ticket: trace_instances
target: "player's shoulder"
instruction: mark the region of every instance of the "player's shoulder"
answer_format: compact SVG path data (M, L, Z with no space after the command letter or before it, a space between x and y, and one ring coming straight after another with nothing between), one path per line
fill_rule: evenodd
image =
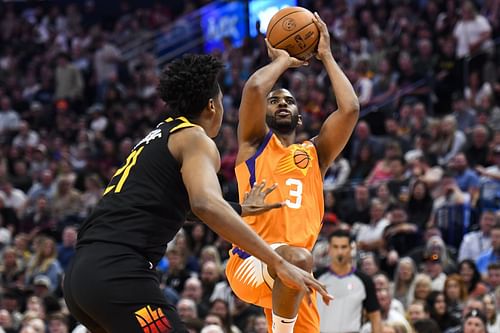
M196 126L186 127L178 130L170 134L170 138L168 146L172 153L177 159L182 155L186 153L190 154L202 152L208 153L217 150L215 143L206 133L203 128Z

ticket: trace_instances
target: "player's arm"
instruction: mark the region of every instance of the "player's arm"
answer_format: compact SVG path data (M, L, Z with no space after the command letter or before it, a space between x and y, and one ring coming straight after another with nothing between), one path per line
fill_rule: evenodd
M254 146L258 146L269 130L266 123L267 96L281 75L290 67L298 67L307 63L292 57L284 50L272 48L266 40L268 47L268 54L271 58L272 62L256 71L247 81L244 86L239 113L238 138L240 146L245 143Z
M317 13L315 13L315 22L320 32L320 40L318 45L317 58L322 61L333 88L333 93L336 97L338 110L330 114L322 126L319 135L313 139L318 153L320 166L323 176L330 165L337 156L343 149L347 143L357 122L359 114L359 102L355 92L351 84L334 59L331 51L329 34L327 26L321 19Z
M366 313L371 324L372 329L372 333L382 333L382 323L381 314L379 310L375 311Z
M215 232L227 240L237 245L275 269L280 279L289 287L305 291L314 288L322 295L326 303L332 298L327 292L325 288L308 273L287 262L267 245L240 217L223 198L217 176L217 171L220 166L220 157L214 142L208 138L200 128L188 128L172 136L169 141L169 148L181 165L181 170L183 181L188 193L192 211Z

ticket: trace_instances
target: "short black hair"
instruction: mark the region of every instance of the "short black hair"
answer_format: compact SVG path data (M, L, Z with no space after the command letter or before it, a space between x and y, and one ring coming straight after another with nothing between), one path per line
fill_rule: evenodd
M210 98L214 98L218 94L220 90L217 80L219 73L223 67L223 63L216 58L210 55L201 55L187 54L169 63L161 74L158 89L159 94L162 100L168 105L170 114L175 117L184 116L189 119L197 118L207 104Z
M420 319L415 321L414 326L415 332L418 333L437 333L441 332L441 331L438 324L433 319L429 318L424 318L426 319Z
M343 229L337 229L330 234L328 238L329 242L335 237L342 238L346 238L350 241L348 242L351 243L353 239L352 238L350 231Z

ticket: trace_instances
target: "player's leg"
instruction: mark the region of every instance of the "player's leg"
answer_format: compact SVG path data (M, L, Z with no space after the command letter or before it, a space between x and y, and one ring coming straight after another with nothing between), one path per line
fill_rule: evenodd
M147 332L166 333L188 333L173 305L168 304L160 288L157 274L143 256L125 247L105 244L96 244L91 247L82 249L74 259L69 278L65 283L65 290L68 294L67 299L78 306L70 308L76 317L80 317L81 312L85 314L107 333L143 333ZM85 325L89 325L84 319L79 318Z
M296 320L300 305L304 296L304 292L293 289L288 287L277 278L275 271L267 267L268 272L274 280L272 295L273 325L273 333L289 333L293 332L294 325ZM309 272L313 270L313 259L311 254L307 249L283 245L275 249L285 260Z
M80 307L75 300L72 293L72 288L71 284L72 278L72 264L66 272L63 282L63 286L64 298L67 306L72 315L76 318L76 320L85 326L90 332L95 333L109 333L103 328L94 320L86 313Z

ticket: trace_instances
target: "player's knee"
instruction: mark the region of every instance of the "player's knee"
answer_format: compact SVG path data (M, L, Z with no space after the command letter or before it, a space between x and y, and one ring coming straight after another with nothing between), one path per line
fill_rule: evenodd
M313 258L311 254L307 249L295 247L287 247L286 251L282 255L285 259L296 266L301 268L307 271L312 271L313 267Z

